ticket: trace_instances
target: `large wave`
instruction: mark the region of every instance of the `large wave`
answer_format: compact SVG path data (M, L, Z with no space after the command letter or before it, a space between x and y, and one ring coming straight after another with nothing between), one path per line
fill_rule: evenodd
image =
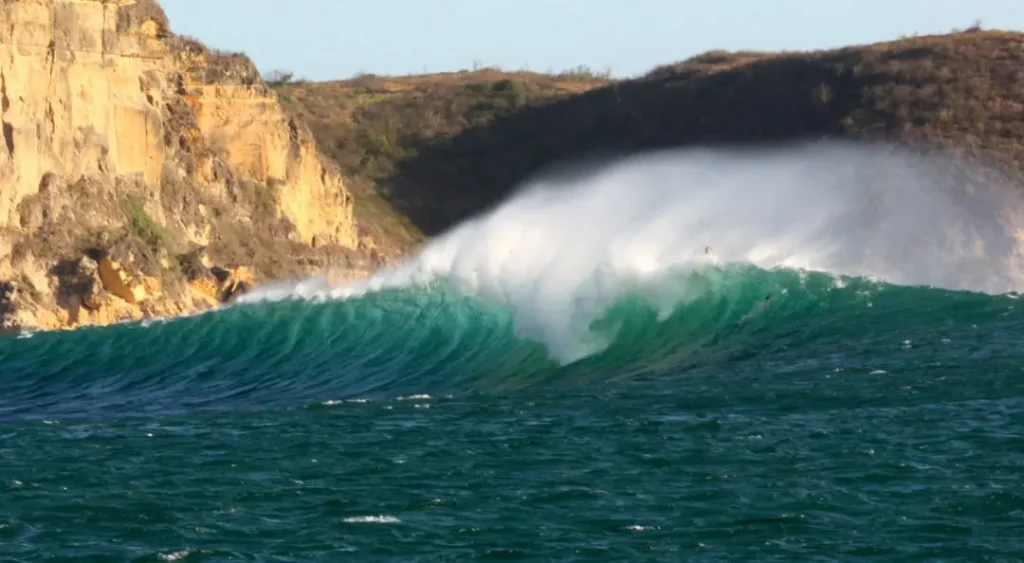
M614 340L614 333L591 331L592 326L618 299L633 295L656 307L661 318L710 291L721 291L721 265L750 265L765 269L785 268L882 279L890 283L1000 293L1024 288L1024 262L1016 232L1023 214L1019 187L995 180L982 168L951 167L939 158L890 147L831 142L757 150L676 150L644 154L585 170L537 178L496 210L462 224L429 244L418 256L397 268L377 273L367 281L332 289L326 277L266 287L245 297L243 303L288 298L341 299L381 290L441 283L513 313L516 334L544 343L554 357L565 364L602 351Z
M539 177L497 208L438 237L407 262L357 283L332 288L326 276L267 285L245 296L235 306L187 318L47 333L0 341L0 419L167 412L313 404L335 399L497 391L539 385L556 386L727 368L735 362L762 362L771 369L884 370L904 365L903 345L929 346L930 362L960 362L958 354L1000 354L1019 364L1018 335L1024 326L1014 293L1021 285L1021 258L1015 233L1021 198L1012 186L993 182L968 186L936 160L887 149L829 144L760 152L705 150L648 154L573 173Z

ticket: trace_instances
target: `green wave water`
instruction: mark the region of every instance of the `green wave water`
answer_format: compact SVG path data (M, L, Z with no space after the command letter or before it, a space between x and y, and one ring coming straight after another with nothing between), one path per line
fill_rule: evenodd
M483 560L565 561L1020 560L1024 507L1024 317L1014 285L1016 261L999 228L950 212L946 236L927 238L933 219L915 221L916 205L894 214L900 237L849 239L837 194L801 199L803 223L775 218L792 198L766 196L745 209L737 187L721 185L677 199L637 192L629 205L606 194L526 195L434 242L408 264L352 286L332 288L319 279L268 285L231 307L191 317L0 338L0 561L428 561ZM777 196L799 181L783 174Z
M944 333L942 324L952 312L963 322L986 322L1013 317L1015 297L894 286L871 280L789 270L771 271L745 267L717 270L700 280L710 284L698 298L676 308L665 318L641 296L623 296L588 328L606 347L602 352L564 366L552 358L543 344L516 335L512 313L439 286L382 291L356 299L322 303L300 300L246 305L181 319L82 329L71 333L43 332L7 340L0 350L5 394L0 399L0 419L117 416L311 404L325 399L386 398L418 394L491 393L534 386L572 385L672 375L700 367L721 366L765 354L774 356L791 348L834 345L894 346L922 337L932 341ZM901 341L891 336L893 314L901 316ZM845 367L819 357L821 369ZM1014 341L1004 352L1016 358Z

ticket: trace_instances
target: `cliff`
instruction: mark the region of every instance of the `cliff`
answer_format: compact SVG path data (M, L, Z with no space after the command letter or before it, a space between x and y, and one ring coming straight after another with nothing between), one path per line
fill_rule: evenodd
M556 87L565 77L524 74L473 73L397 78L377 87L364 81L276 86L287 108L307 117L315 134L341 163L384 163L370 172L379 193L429 236L496 203L518 183L545 167L567 160L665 147L764 144L823 138L879 140L944 152L957 161L981 161L1017 177L1024 166L1024 33L972 30L942 35L916 37L826 51L769 53L715 51L653 70L645 76L619 81L572 80L576 89Z
M0 294L0 322L4 329L69 327L186 313L217 305L265 278L307 273L329 267L361 268L373 243L358 236L351 197L335 166L321 158L308 127L283 112L274 93L261 81L252 63L243 55L212 52L195 41L172 35L166 17L154 0L5 0L0 6Z

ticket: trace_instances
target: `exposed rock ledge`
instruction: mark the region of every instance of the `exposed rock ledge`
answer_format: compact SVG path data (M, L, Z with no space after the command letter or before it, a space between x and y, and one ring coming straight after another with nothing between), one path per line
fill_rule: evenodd
M223 269L197 263L186 279L186 286L177 288L175 298L168 298L161 277L138 274L129 274L122 265L100 251L94 250L76 261L70 259L57 265L53 274L57 286L53 292L56 307L48 306L47 300L31 294L35 287L12 281L0 283L0 331L15 331L27 328L74 328L86 325L105 325L123 321L159 317L171 317L201 310L229 302L250 289L256 281L250 268Z
M5 0L0 6L0 291L0 327L7 329L64 328L194 312L224 302L264 279L307 274L330 268L365 270L371 267L373 242L357 235L351 197L336 169L321 157L307 126L287 116L246 56L212 52L196 41L172 35L165 15L154 0Z

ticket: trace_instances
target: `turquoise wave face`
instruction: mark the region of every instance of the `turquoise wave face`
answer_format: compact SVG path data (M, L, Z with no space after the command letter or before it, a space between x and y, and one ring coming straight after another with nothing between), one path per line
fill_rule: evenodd
M545 344L517 334L516 312L490 305L439 284L426 287L385 290L346 300L314 302L299 299L241 305L188 318L9 337L0 340L1 385L0 416L5 419L171 413L195 410L301 406L334 399L391 397L418 394L502 393L535 386L607 385L699 373L704 368L728 369L731 364L761 362L775 370L810 365L819 370L885 370L887 362L905 362L913 349L919 362L954 362L983 350L992 362L1019 362L1023 357L1017 346L1024 327L1015 296L897 286L862 278L839 278L824 274L743 266L711 269L682 276L664 286L674 288L660 296L647 291L623 295L581 334L561 335L560 342L573 338L596 351L569 364L556 361ZM977 340L977 325L986 325L986 338Z

